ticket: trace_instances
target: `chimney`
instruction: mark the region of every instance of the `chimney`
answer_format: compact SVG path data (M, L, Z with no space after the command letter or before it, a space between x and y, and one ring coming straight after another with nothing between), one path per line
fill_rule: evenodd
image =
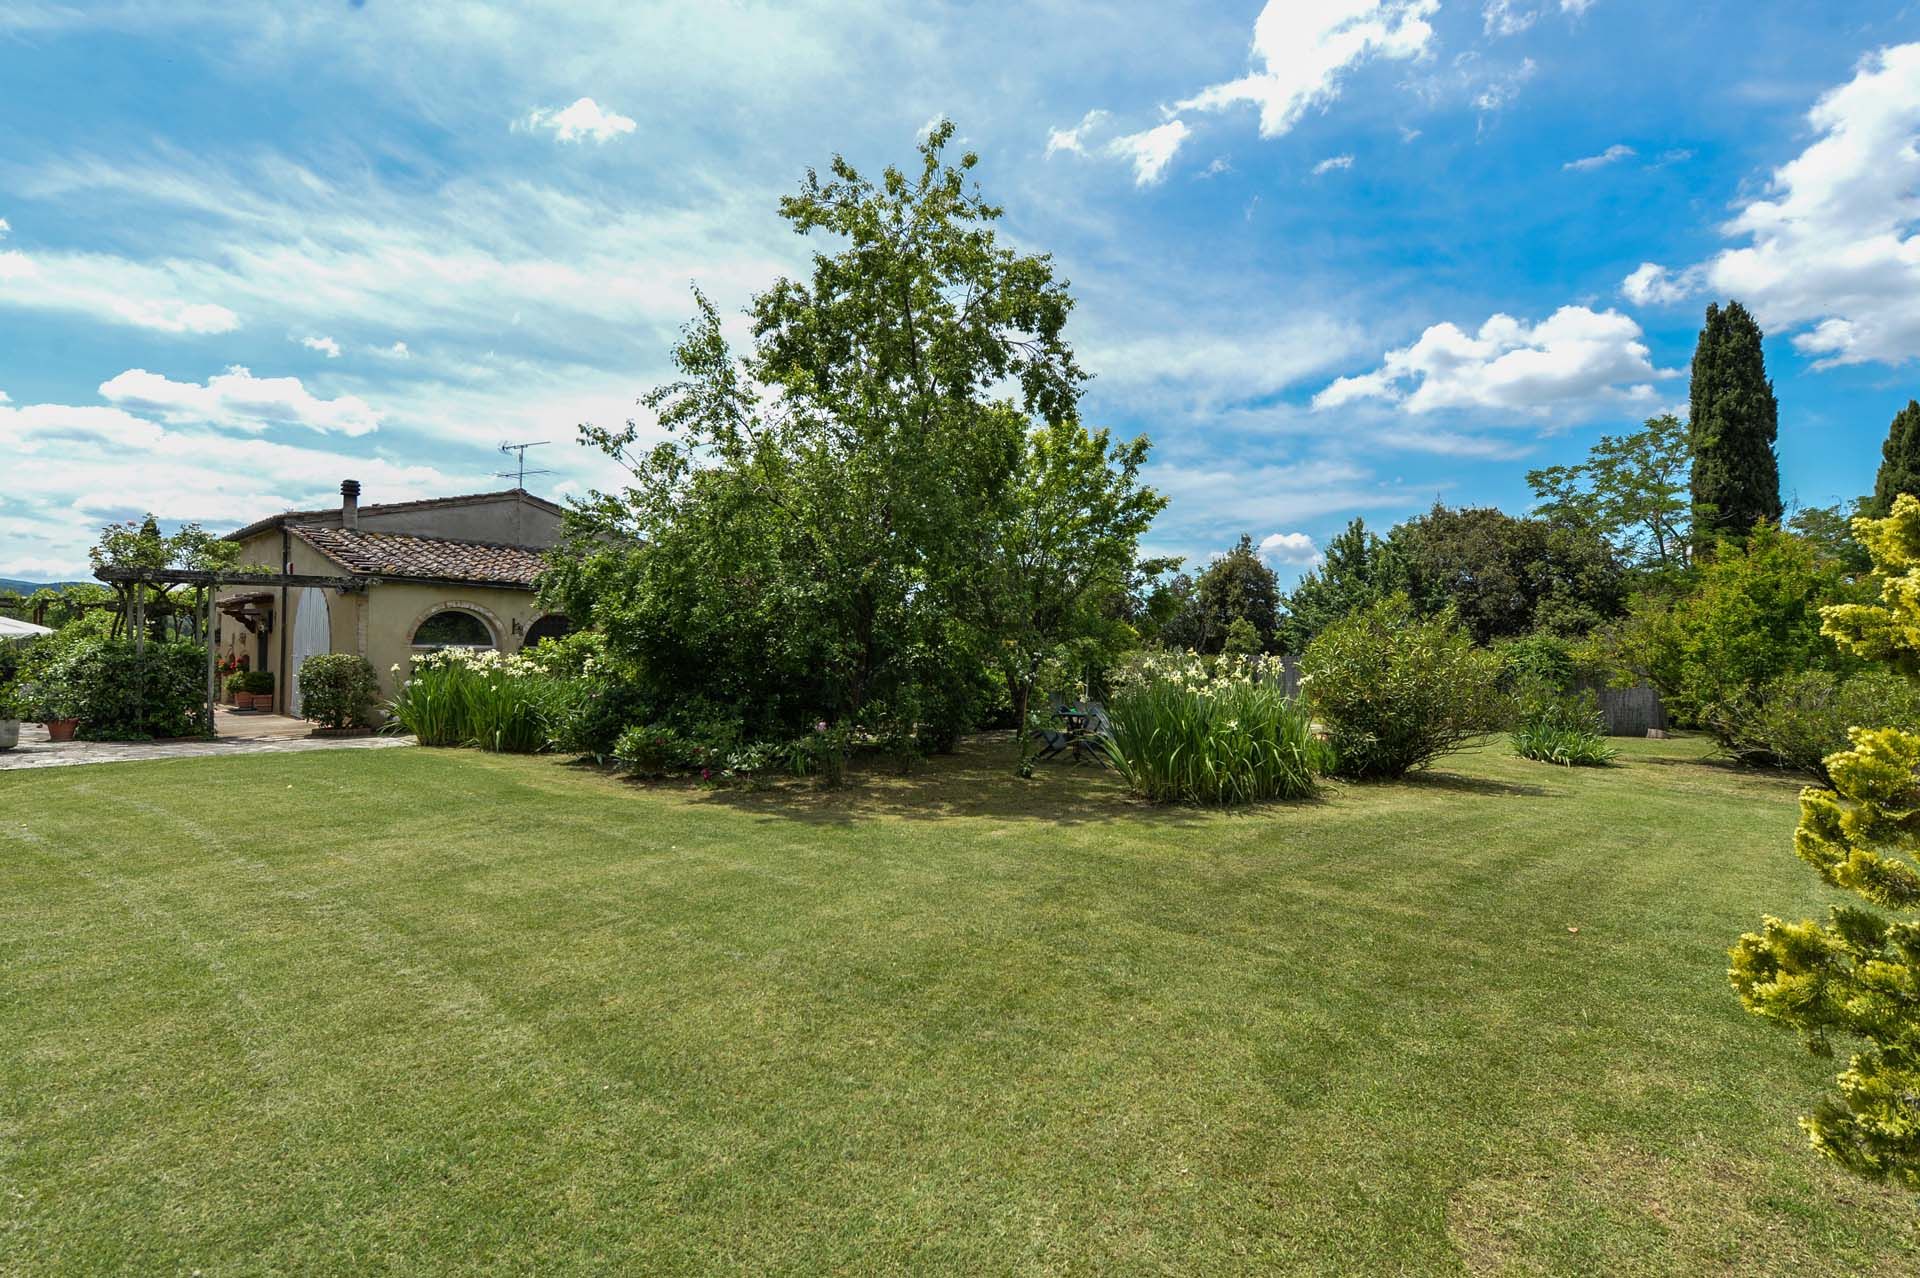
M341 507L342 527L346 529L356 529L358 518L358 502L361 486L357 480L347 479L342 482L340 491L342 499Z

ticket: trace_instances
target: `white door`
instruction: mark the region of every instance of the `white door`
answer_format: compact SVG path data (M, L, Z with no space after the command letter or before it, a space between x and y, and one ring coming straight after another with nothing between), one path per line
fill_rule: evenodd
M293 716L301 716L302 706L297 673L308 657L330 653L331 635L329 606L326 591L312 586L301 589L297 597L288 673L288 683L284 702Z

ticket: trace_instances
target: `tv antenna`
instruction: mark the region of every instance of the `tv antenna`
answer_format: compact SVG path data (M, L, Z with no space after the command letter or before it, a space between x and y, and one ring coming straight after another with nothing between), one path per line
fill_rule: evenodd
M537 469L529 470L526 466L526 452L529 448L547 445L550 441L532 441L519 443L501 443L498 450L503 454L516 455L517 461L516 472L495 472L496 477L510 477L516 479L515 488L524 489L524 480L529 475L540 475L554 473L548 469Z

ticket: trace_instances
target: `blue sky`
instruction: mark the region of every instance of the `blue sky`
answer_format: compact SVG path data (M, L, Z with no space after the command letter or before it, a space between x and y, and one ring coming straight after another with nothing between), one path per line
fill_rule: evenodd
M503 486L500 441L547 440L536 490L573 494L614 477L573 442L575 422L633 417L700 285L729 313L810 251L774 214L777 198L837 150L868 169L906 160L929 120L953 118L1013 241L1053 253L1079 302L1070 332L1093 373L1088 419L1156 441L1152 480L1172 497L1155 548L1202 559L1250 533L1289 578L1354 514L1383 526L1439 500L1525 508L1527 468L1580 457L1596 437L1686 402L1686 363L1705 303L1738 296L1761 316L1782 411L1780 451L1787 495L1818 505L1869 489L1887 423L1920 385L1920 4L1618 0L1301 0L1185 6L1143 3L440 4L427 0L251 5L170 0L11 0L0 12L0 551L0 576L75 576L100 523L147 512L222 529L286 507L329 502L347 476L374 502Z

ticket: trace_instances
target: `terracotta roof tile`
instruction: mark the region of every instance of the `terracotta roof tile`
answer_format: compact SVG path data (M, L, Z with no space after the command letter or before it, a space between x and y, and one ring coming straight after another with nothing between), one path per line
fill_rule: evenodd
M436 579L530 588L546 564L542 551L522 546L454 540L368 530L295 525L289 531L354 572L379 577Z

